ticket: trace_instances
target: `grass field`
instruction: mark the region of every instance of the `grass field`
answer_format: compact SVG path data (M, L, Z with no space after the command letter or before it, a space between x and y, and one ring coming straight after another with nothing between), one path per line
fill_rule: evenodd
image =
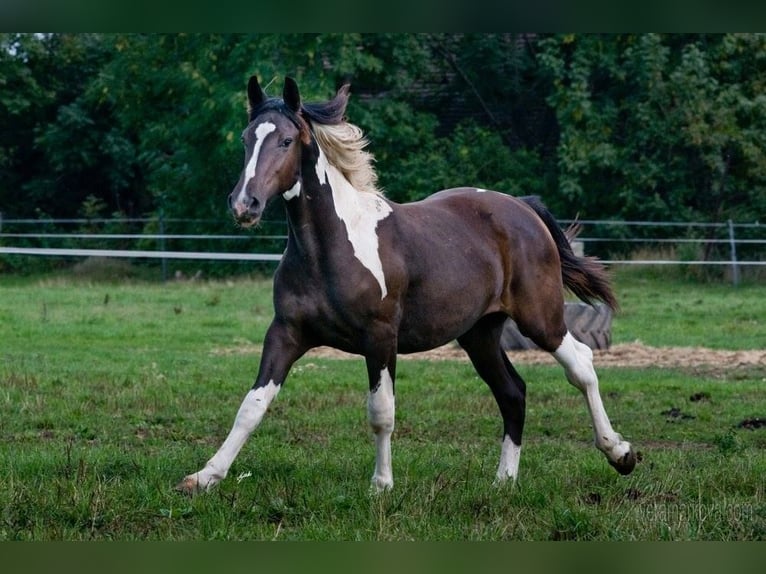
M271 316L270 282L255 280L168 283L108 282L53 276L42 278L0 278L0 463L4 486L0 491L0 540L199 540L206 539L267 540L721 540L766 538L766 428L739 428L744 419L766 418L766 365L723 371L712 366L692 369L599 369L602 394L613 424L642 454L634 474L619 477L594 448L585 403L556 366L517 366L528 385L528 413L519 484L498 488L491 485L499 455L500 419L489 392L466 362L401 361L398 369L396 429L393 442L395 490L376 497L367 494L375 453L366 418L366 384L364 362L309 358L301 359L261 425L237 459L228 478L209 494L190 498L173 491L176 481L203 465L225 436L241 400L256 374L258 355L246 352L259 344ZM766 299L761 286L701 285L632 270L616 277L623 311L614 321L614 341L730 349L763 348L766 341Z

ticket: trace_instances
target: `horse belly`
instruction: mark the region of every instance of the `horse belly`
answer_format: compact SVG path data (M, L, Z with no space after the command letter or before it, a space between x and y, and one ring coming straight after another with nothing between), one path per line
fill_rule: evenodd
M404 354L421 352L431 350L444 345L455 339L461 334L468 330L469 326L464 328L459 328L432 330L419 328L417 329L410 329L404 328L400 330L398 342L398 352Z
M460 336L473 326L482 316L500 310L501 306L498 283L493 274L477 274L471 277L469 273L449 281L431 281L428 287L419 288L409 293L403 306L398 338L399 352L406 353L424 351L441 346Z

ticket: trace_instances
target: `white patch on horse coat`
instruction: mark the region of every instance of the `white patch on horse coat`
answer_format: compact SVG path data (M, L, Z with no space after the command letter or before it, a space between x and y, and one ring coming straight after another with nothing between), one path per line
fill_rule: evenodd
M480 188L475 188L475 191L479 193L483 193L487 191L486 189Z
M514 480L517 478L521 451L521 446L514 443L510 436L505 435L502 443L500 460L497 472L497 483L505 482L509 478Z
M316 166L317 175L321 184L329 184L332 190L333 200L336 213L345 225L348 238L353 247L354 255L372 274L380 285L382 300L387 294L385 277L379 252L378 236L376 231L378 222L386 218L392 211L391 206L381 197L372 193L359 192L351 185L338 169L328 163L324 154L321 150Z
M593 354L591 349L586 345L576 340L568 331L559 347L553 354L556 360L564 367L568 381L583 393L591 416L595 439L596 447L614 462L621 460L631 449L630 443L623 440L621 436L613 430L605 409L599 392L598 379L593 366L592 360Z
M237 197L237 202L241 204L245 204L247 199L246 194L247 184L255 175L258 160L261 147L265 138L269 133L273 132L276 128L275 124L268 122L263 122L256 127L254 131L256 139L252 155L246 166L242 186Z
M315 167L318 180L321 185L325 185L328 183L328 179L327 174L329 166L327 159L324 153L320 148L319 152L319 156Z
M376 449L376 458L375 469L371 484L372 488L378 492L393 487L393 478L391 460L391 435L394 429L395 417L395 398L393 390L393 381L387 368L383 368L380 374L379 385L375 391L370 393L368 397L368 419L375 435Z
M233 426L224 442L214 456L209 460L204 468L195 475L198 490L208 490L216 484L226 476L231 465L242 447L250 435L260 423L269 405L281 388L272 381L266 385L249 391L245 397L236 415Z
M301 189L301 183L298 179L293 187L282 194L284 199L288 201L300 195Z

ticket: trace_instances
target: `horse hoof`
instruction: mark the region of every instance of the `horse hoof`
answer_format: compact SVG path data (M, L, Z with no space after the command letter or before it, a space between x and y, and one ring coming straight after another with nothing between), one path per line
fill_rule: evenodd
M623 456L616 461L609 460L609 464L613 467L622 475L627 475L631 473L635 467L637 461L635 453L632 447Z
M197 494L200 491L198 479L196 475L189 475L184 478L181 482L176 485L175 490L184 494L191 495Z
M387 491L391 491L393 488L393 480L374 477L371 482L369 490L370 494L374 496L381 494Z

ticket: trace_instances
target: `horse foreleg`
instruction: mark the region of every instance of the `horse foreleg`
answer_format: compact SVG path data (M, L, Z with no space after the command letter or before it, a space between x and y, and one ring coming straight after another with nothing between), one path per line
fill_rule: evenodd
M254 386L247 394L241 404L237 413L232 427L224 442L212 458L208 461L203 469L184 478L177 488L183 492L194 493L209 490L219 482L225 478L235 458L250 435L260 423L270 403L278 393L280 388L272 379L264 386Z
M246 441L262 420L269 405L278 393L292 365L303 353L303 349L293 343L285 328L278 324L272 324L267 333L259 372L253 388L247 393L238 410L231 430L219 449L200 471L186 476L177 486L178 490L188 493L195 493L209 490L226 477L233 462Z
M612 427L603 405L598 386L598 380L592 362L592 352L590 348L576 340L568 331L560 345L553 355L564 368L568 381L583 393L591 416L597 448L605 454L610 464L621 474L629 474L636 465L636 457L630 443L623 440L622 436L615 432Z
M367 405L368 419L375 438L376 452L375 470L371 480L371 487L374 492L380 492L393 487L393 478L391 456L391 436L394 430L395 418L395 402L394 385L396 356L394 351L384 362L367 357L367 365L370 388Z

